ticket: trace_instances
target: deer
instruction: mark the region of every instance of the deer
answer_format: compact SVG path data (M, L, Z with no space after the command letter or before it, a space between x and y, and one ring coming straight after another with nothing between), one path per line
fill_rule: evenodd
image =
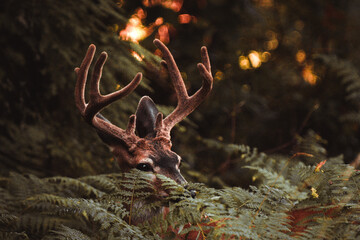
M178 154L171 150L172 145L170 132L175 125L181 121L196 109L204 100L212 90L213 80L208 52L204 45L201 49L201 63L196 64L202 78L202 85L200 89L191 96L189 96L183 79L173 56L168 48L160 40L156 39L152 42L161 51L164 60L161 61L161 65L167 70L176 94L177 100L177 106L169 115L164 118L163 114L158 110L153 100L148 96L144 96L140 99L135 114L130 115L126 129L123 129L113 124L100 113L100 111L114 102L123 98L133 92L141 82L142 77L142 73L137 73L133 79L126 86L119 90L105 95L101 95L99 87L103 67L108 57L107 52L102 52L95 63L90 82L88 103L85 100L85 88L89 69L94 57L96 49L94 44L90 45L80 66L75 69L77 77L75 88L75 100L76 106L84 120L95 129L100 138L109 148L120 167L121 171L127 172L135 168L145 172L161 174L173 180L177 183L186 187L187 182L180 172L179 167L182 159ZM191 191L191 196L195 197L196 193Z

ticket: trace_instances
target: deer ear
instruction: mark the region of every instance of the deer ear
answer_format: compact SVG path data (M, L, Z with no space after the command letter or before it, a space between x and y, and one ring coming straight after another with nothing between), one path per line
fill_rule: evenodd
M155 133L156 134L154 130L155 126L156 117L159 111L158 110L155 104L151 98L147 96L143 96L139 102L136 112L136 129L138 133L139 137L143 138L144 137L155 137Z

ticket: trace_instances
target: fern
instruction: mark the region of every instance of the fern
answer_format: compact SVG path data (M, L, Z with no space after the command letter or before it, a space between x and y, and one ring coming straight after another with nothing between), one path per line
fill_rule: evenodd
M51 239L58 240L88 240L92 239L90 237L75 229L73 229L63 225L61 225L55 230L50 231L47 235L42 238L44 240L53 240Z
M154 175L135 170L128 173L96 175L77 179L58 177L41 179L33 176L19 176L13 173L7 180L8 184L2 188L1 193L9 199L0 218L0 231L3 236L26 236L32 239L42 238L47 239L165 239L173 238L184 239L229 239L234 238L257 239L333 239L353 239L359 236L360 202L359 186L360 174L347 164L342 164L341 157L329 158L324 165L306 165L300 156L290 158L278 156L274 158L246 147L232 145L227 148L234 157L238 155L248 164L245 169L251 169L259 180L256 185L247 190L239 187L218 189L210 188L198 183L190 183L186 189L171 179L161 175L155 174L157 180L153 183ZM252 157L257 160L257 155L262 161L245 161ZM196 198L191 197L190 190L197 192ZM310 138L309 145L314 144ZM20 194L23 188L25 193ZM29 184L33 186L26 189ZM138 223L135 227L132 223ZM167 210L163 212L165 206Z
M24 232L18 233L20 232L0 232L0 237L1 239L12 240L27 240L29 239L28 235Z
M360 119L360 107L359 103L360 99L360 77L356 68L348 61L342 60L335 56L330 55L315 55L314 58L323 63L327 67L330 74L334 74L339 81L341 82L345 89L346 95L345 99L346 99L350 106L348 111L340 116L340 121L347 121L359 123Z
M53 178L49 178L43 179L47 182L51 183L57 191L62 192L66 191L66 195L68 196L72 196L74 195L85 198L97 198L103 196L104 194L103 192L79 180L63 177L51 177Z

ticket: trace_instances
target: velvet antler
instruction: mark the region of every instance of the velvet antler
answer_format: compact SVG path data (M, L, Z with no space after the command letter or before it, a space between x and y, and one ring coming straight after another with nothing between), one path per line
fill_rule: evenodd
M156 121L155 128L157 131L157 137L165 137L170 139L170 132L173 127L187 116L197 108L209 93L211 91L213 83L213 78L211 73L211 69L210 62L206 46L201 48L201 55L202 63L198 63L197 67L202 77L203 81L202 87L194 94L189 97L183 80L181 74L173 57L171 53L167 47L159 40L155 38L154 43L161 51L163 55L164 61L161 62L168 69L171 80L173 85L176 92L178 102L177 106L171 114L169 114L164 120L161 113L158 114Z
M75 69L77 76L77 80L75 90L75 99L76 105L84 119L91 125L97 129L98 131L121 139L128 145L132 145L137 142L138 138L135 134L135 115L130 116L128 126L126 130L124 130L114 125L107 121L98 114L101 110L113 102L122 98L131 93L139 84L142 78L142 74L138 73L130 83L122 89L107 95L101 95L99 88L99 84L102 74L102 70L107 58L107 52L102 52L96 62L90 82L90 96L88 104L85 101L85 89L89 68L93 60L96 48L95 45L91 44L88 49L80 67Z

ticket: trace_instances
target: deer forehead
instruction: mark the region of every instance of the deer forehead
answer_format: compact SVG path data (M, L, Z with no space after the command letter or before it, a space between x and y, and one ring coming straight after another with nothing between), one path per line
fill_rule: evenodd
M147 163L151 164L157 173L156 169L166 169L175 168L179 165L181 160L180 156L175 153L176 152L171 151L171 145L167 144L162 141L147 140L143 140L136 145L138 146L133 153L134 157L135 164L143 163Z
M136 148L134 148L133 154L139 156L148 157L152 156L158 159L157 155L169 155L176 154L171 151L171 143L168 139L167 141L155 139L140 139L136 144Z
M140 149L142 148L138 149L134 152L134 158L136 163L148 163L155 167L155 166L162 167L167 167L179 165L181 160L181 157L174 152L170 150L165 148L155 149Z

